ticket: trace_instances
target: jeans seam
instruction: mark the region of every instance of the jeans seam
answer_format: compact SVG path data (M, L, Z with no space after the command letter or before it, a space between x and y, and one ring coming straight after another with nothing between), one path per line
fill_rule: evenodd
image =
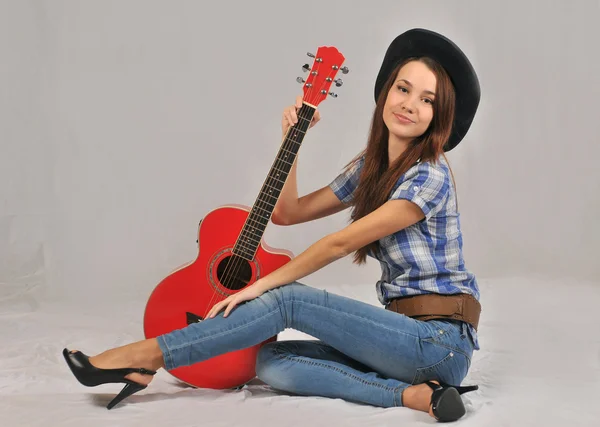
M381 323L375 322L365 317L354 314L341 310L331 307L323 306L325 305L315 304L310 302L297 300L292 300L292 302L297 303L308 304L314 306L321 307L325 307L338 313L344 314L349 316L358 318L393 332L397 333L401 333L405 335L413 337L414 338L423 339L417 335L414 335L402 330L390 328Z
M433 370L449 360L452 356L452 352L450 352L440 360L432 365L427 366L420 368L415 369L415 373L411 382L414 385L417 380L418 377L424 372Z
M159 336L158 335L157 340L159 343L159 347L164 348L163 355L164 362L167 369L173 366L173 359L169 348L163 336Z
M228 334L242 328L257 322L267 317L277 313L277 308L260 317L255 319L251 322L245 323L234 328L228 329L224 331L219 333L211 334L202 338L193 341L187 342L177 347L171 348L171 351L179 350L187 346L192 346L212 338L217 337Z
M464 351L455 347L450 346L442 343L436 342L435 339L431 338L426 338L421 340L440 347L442 347L453 352L459 353L465 356L468 359L469 363L471 359L468 354Z
M281 359L285 359L289 361L298 362L306 364L316 366L320 366L332 370L336 371L366 385L371 385L392 392L396 391L399 387L391 387L380 384L367 381L351 373L347 372L340 368L329 365L324 363L318 362L311 360L307 360L302 356L291 357L283 353L274 345L274 350L277 354L277 358ZM395 395L394 397L394 403L395 401Z
M401 385L395 388L393 393L394 399L394 406L399 407L403 406L402 395L403 390L405 390L409 386L411 386L407 384L406 388ZM402 389L402 391L399 390ZM398 397L398 399L395 398Z

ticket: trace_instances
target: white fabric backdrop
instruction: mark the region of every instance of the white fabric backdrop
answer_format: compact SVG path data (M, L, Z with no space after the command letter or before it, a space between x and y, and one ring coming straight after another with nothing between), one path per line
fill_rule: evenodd
M172 269L195 258L197 223L206 212L227 202L252 205L280 144L280 114L302 89L294 80L319 45L335 45L346 56L349 69L337 99L328 98L320 107L322 121L306 135L299 159L299 192L304 194L328 183L365 143L373 105L373 84L387 46L396 35L412 27L425 27L448 35L469 55L481 79L482 102L468 137L449 156L457 182L467 265L482 282L483 323L482 340L491 359L507 349L498 343L519 336L520 327L510 317L519 306L524 319L561 333L535 336L541 347L527 345L514 357L534 357L545 348L581 352L582 360L550 366L540 376L586 368L578 379L598 385L600 349L595 329L573 349L573 336L598 322L592 317L572 320L567 313L587 315L599 302L598 262L600 173L598 169L600 62L598 55L600 1L553 2L389 1L354 3L346 1L254 2L0 0L0 308L4 354L0 360L0 375L8 379L0 388L4 397L28 392L18 384L34 367L18 358L31 347L45 355L47 367L73 393L83 392L64 371L59 350L68 343L87 344L90 353L123 341L141 338L142 307L151 290ZM304 279L305 283L376 303L374 285L380 274L377 262L358 268L347 257ZM346 225L347 212L315 222L286 228L270 224L265 237L269 245L298 253L319 238ZM52 393L52 379L47 379L41 392ZM119 322L130 322L126 333L118 329ZM485 372L478 370L476 381L486 380ZM87 331L85 318L99 329ZM533 315L539 310L547 315L541 320ZM557 325L572 325L566 332Z

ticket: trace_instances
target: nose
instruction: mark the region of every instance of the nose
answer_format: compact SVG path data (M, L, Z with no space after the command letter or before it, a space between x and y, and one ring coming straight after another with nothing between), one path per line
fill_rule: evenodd
M412 114L414 112L412 107L407 103L405 103L404 105L403 103L402 109L407 111L408 112Z

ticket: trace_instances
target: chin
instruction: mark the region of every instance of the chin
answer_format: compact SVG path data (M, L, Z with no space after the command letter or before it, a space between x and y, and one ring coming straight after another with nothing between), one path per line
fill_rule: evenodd
M417 137L419 135L412 133L408 132L396 131L392 128L391 132L390 130L390 134L391 134L398 139L403 140L411 140Z

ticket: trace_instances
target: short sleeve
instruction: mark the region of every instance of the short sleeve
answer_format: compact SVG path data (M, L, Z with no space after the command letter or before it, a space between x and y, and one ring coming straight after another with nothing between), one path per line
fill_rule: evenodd
M427 220L441 211L445 205L450 189L449 175L442 170L436 168L428 162L423 162L408 170L402 179L401 183L391 195L390 200L395 199L406 199L418 205L422 210Z
M329 186L341 202L348 204L352 201L354 191L357 187L360 179L360 174L364 161L364 156L363 156L346 170L339 174L329 185Z

